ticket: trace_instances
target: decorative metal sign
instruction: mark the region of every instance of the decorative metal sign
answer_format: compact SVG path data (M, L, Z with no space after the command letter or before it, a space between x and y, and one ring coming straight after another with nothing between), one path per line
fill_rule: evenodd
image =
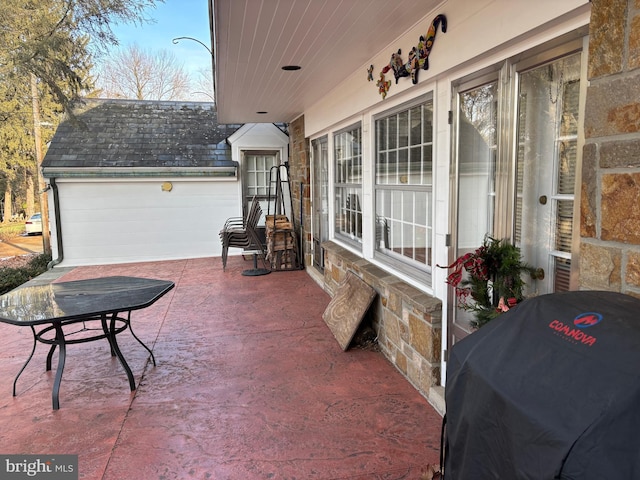
M385 74L393 70L396 85L400 77L411 77L412 83L416 84L418 80L418 72L420 69L427 70L429 67L429 58L439 25L444 34L447 30L447 20L444 14L439 14L433 20L425 36L420 36L418 44L410 50L406 64L401 57L401 49L392 54L389 64L384 67L380 72L380 76L376 84L383 99L385 98L392 82L385 79ZM368 68L368 80L373 82L373 64Z

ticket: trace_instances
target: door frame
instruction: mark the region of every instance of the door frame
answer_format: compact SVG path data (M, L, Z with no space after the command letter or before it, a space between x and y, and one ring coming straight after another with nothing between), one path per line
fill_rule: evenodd
M506 238L513 242L515 223L516 170L517 98L519 73L524 70L523 65L550 62L578 51L582 51L580 98L580 125L578 139L578 156L576 160L572 241L571 289L575 289L578 283L579 221L580 186L582 155L582 147L584 143L584 108L587 84L586 76L588 45L588 30L584 27L542 45L538 46L453 81L451 85L451 119L450 178L449 201L450 209L448 245L449 249L448 260L451 265L458 257L458 235L459 183L460 179L459 162L459 102L461 93L497 80L497 123L495 196L496 200L491 234L496 238ZM455 322L457 301L454 287L447 286L447 351L452 345L456 333L463 333Z
M324 135L311 140L310 156L311 162L310 175L311 179L310 184L311 190L310 194L311 206L311 252L312 266L321 272L324 272L324 250L321 245L323 241L328 240L329 236L329 202L328 190L329 188L329 134ZM317 168L320 162L325 162L325 166L326 178L318 178ZM325 158L316 158L323 155L316 155L315 144L324 145ZM323 213L322 208L322 202L327 202L327 212ZM326 198L323 197L323 191L326 196Z

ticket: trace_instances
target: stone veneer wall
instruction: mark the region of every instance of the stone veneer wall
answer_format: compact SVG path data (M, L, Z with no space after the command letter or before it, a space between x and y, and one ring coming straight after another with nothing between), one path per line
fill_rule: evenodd
M300 208L302 208L303 245L301 247L304 258L304 265L311 265L311 245L312 241L311 234L311 219L310 158L309 141L305 137L305 133L304 116L300 116L289 125L289 147L290 181L295 217L295 224L300 229Z
M378 343L383 353L425 397L432 399L431 388L440 384L440 355L442 328L442 306L441 301L413 287L331 241L322 244L325 254L324 286L330 295L334 296L338 287L345 277L347 272L351 271L369 285L373 287L378 294L369 313L372 325L378 336Z
M383 353L425 397L438 401L430 392L431 388L440 384L440 354L442 327L442 306L440 301L424 293L332 242L327 242L322 245L325 250L325 264L324 277L317 276L323 287L331 296L335 295L337 288L350 270L374 288L378 294L371 310L371 323L378 336L378 343ZM290 144L289 153L290 172L296 222L300 219L299 206L302 197L305 265L312 270L311 247L310 149L310 142L305 138L304 117L300 117L289 125Z
M640 297L640 0L593 0L591 12L588 73L590 84L587 91L585 121L585 145L583 151L580 231L581 235L580 256L580 289L617 291Z

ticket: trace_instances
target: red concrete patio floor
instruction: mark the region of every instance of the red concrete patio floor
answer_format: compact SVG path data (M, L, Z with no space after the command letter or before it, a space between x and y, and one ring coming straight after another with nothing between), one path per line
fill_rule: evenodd
M146 352L127 331L118 337L119 344L134 373L139 388L130 393L124 369L110 356L107 341L69 346L60 393L60 410L54 411L51 404L52 372L45 372L46 346L39 344L34 358L18 381L18 396L12 397L12 381L31 350L31 329L0 324L0 449L3 454L79 454L79 478L109 480L154 479L419 479L426 465L439 463L441 417L379 352L353 348L344 353L321 318L330 298L304 271L278 272L259 277L243 277L240 272L253 264L233 256L225 273L218 258L75 268L57 281L117 275L140 276L174 281L177 287L149 308L131 313L134 332L153 350L158 364L154 368Z

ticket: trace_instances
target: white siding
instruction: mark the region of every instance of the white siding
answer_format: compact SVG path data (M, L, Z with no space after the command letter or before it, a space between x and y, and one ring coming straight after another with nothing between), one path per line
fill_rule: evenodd
M239 183L236 179L228 180L169 178L161 179L145 179L57 180L61 217L64 258L61 266L93 265L219 256L222 252L218 232L228 217L241 215ZM50 190L49 202L52 225L52 243L54 260L58 256L53 197ZM162 191L163 182L171 182L172 191Z

